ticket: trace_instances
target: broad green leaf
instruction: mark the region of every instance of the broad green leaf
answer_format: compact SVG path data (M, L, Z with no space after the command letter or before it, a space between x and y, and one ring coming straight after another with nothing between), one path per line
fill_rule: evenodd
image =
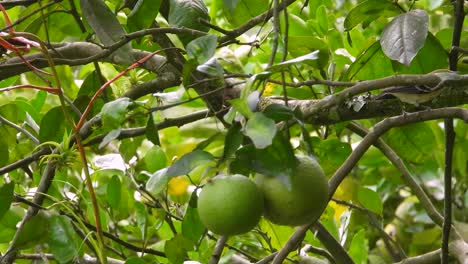
M271 145L277 130L275 122L272 119L265 117L265 115L257 111L247 122L245 129L245 135L249 137L253 142L256 148L263 149Z
M443 47L439 40L430 33L429 33L425 42L424 47L421 48L416 56L412 61L410 67L398 63L394 63L393 65L395 73L400 74L414 74L429 73L435 70L440 69L448 68L448 53ZM435 57L440 58L436 60L430 59Z
M250 118L255 114L251 111L253 110L250 108L246 98L237 98L235 99L229 100L229 102L239 113L248 118Z
M362 229L356 233L353 238L350 245L349 250L349 254L350 256L356 264L367 264L368 248L368 240L366 237L366 233L364 229Z
M80 0L80 5L84 18L94 31L99 39L104 45L109 46L123 39L126 33L122 27L114 14L102 0ZM115 58L122 63L129 64L133 63L134 59L132 55L131 41L127 43L112 54L117 57Z
M264 149L257 149L252 145L245 146L236 152L236 158L232 163L230 167L232 173L238 173L246 175L251 171L278 178L288 185L290 176L294 173L298 161L295 157L293 149L290 143L279 133L277 133L273 140L272 144Z
M267 117L273 120L278 121L284 121L289 120L294 117L294 113L291 109L284 105L280 104L270 104L263 110L263 114Z
M188 43L186 47L188 59L196 59L200 65L206 62L211 58L212 58L215 53L217 45L217 36L212 34L208 34L210 35L203 36L195 39L189 43Z
M327 10L325 6L326 5L322 5L317 8L316 15L318 24L318 28L319 28L322 35L326 35L328 32L328 17Z
M144 204L137 202L135 204L135 214L137 225L141 233L141 236L145 241L147 232L148 224L148 219L149 215L147 209Z
M331 175L338 169L351 153L352 151L351 147L349 143L342 142L338 139L334 138L330 138L325 140L321 140L317 143L311 142L313 146L313 149L321 163L321 165L326 175Z
M37 215L33 216L30 220L26 222L21 230L18 235L15 245L16 248L23 249L30 248L35 246L46 238L48 233L49 219L44 213L40 212Z
M245 23L254 17L259 15L267 10L269 6L269 0L258 0L254 1L246 0L223 0L223 7L226 12L226 16L229 22L235 27L237 27Z
M401 127L395 128L386 133L385 138L386 141L402 159L408 162L419 164L428 159L432 160L432 156L427 153L433 153L437 149L434 134L427 123L417 123Z
M209 28L205 25L201 23L199 19L210 21L210 17L207 8L202 0L170 0L170 9L168 19L169 25L177 27L183 27L197 30L207 32L209 31ZM179 34L178 36L184 45L188 44L192 40L196 38L196 36L185 34Z
M107 199L109 204L113 209L117 209L120 207L121 197L121 182L118 176L114 175L109 182L108 182L106 191L107 195Z
M161 4L161 0L138 0L132 11L128 16L127 23L128 29L132 32L139 30L150 28L151 24L155 19L159 11L159 8Z
M197 66L196 68L198 72L204 73L211 77L217 77L222 78L224 73L224 70L222 66L218 63L216 58L212 58L202 64Z
M408 66L421 48L424 46L428 31L428 24L429 18L427 13L423 10L414 10L396 17L385 27L380 40L383 52L390 58Z
M153 173L165 167L166 167L167 159L166 155L160 146L156 145L154 146L148 150L143 159L147 168L145 169L151 173Z
M272 72L275 72L287 69L289 66L305 62L305 61L316 60L320 57L318 56L319 52L319 49L308 54L289 60L273 65L265 70Z
M345 30L348 31L356 26L361 23L365 24L369 24L373 21L382 16L388 16L398 14L399 10L397 6L393 3L389 1L385 0L368 0L362 2L353 8L348 14L345 19L344 24Z
M203 234L204 234L205 228L199 217L198 211L196 207L188 206L183 219L182 222L182 234L185 238L190 239L193 243L197 243L200 239ZM194 192L193 191L191 200L195 200L194 204L196 205L196 201L197 197L196 192Z
M212 162L214 159L213 155L205 151L199 150L195 150L191 152L184 155L171 166L167 169L167 177L179 176L188 174L191 171L196 167L203 164L208 162Z
M8 210L9 210L14 197L14 184L15 183L11 182L5 184L0 187L0 220L1 220Z
M346 72L343 79L346 80L370 80L384 77L389 76L394 74L392 63L388 58L383 52L380 45L380 42L377 41L359 55Z
M149 117L146 126L145 134L147 139L153 143L155 145L160 145L160 140L158 131L154 121L153 115L149 113Z
M181 235L182 234L176 234L175 237L168 241L166 241L164 250L170 263L177 264L182 264L186 258L187 257L187 253L188 251L193 249L193 243L189 240Z
M61 215L53 215L49 221L48 244L53 255L56 260L60 263L68 263L80 255L81 242L74 229L70 219L65 216Z
M64 134L68 126L67 126L63 111L61 107L54 107L47 112L42 119L40 125L39 138L40 142L54 141L55 142L61 142Z
M236 151L240 146L242 142L243 136L241 132L241 126L239 123L235 123L229 129L226 135L224 149L223 156L223 160L224 160L231 157Z
M121 129L119 128L115 129L114 129L107 133L105 137L102 140L98 147L100 149L101 149L106 146L113 140L118 138L121 132Z
M104 128L112 129L116 129L120 127L126 115L128 106L132 103L129 98L119 98L104 105L101 111L101 117L102 123Z
M0 137L0 145L0 149L4 151L0 151L0 166L2 167L8 164L9 160L9 153L11 153L7 150L9 149L7 142L2 138L4 137ZM2 132L0 132L0 136L1 136Z
M172 178L167 175L167 168L166 168L159 170L152 174L148 180L146 184L146 189L151 193L154 195L157 195L163 191L166 187L170 178Z
M382 215L383 206L382 201L380 197L377 192L367 188L361 187L358 191L358 201L366 208L378 215Z

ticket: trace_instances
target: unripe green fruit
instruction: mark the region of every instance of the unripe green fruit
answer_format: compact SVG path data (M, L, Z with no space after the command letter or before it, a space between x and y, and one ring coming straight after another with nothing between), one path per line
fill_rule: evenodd
M291 178L291 185L287 186L276 177L271 177L259 174L256 175L255 181L263 192L265 199L265 209L264 216L273 223L281 225L286 225L295 226L310 223L319 218L328 203L328 196L329 188L327 178L320 166L315 160L307 156L303 156L297 155L298 161L298 166L295 173Z
M201 220L206 227L212 232L223 235L234 235L244 233L250 231L259 221L263 212L264 206L264 201L262 193L255 183L245 176L239 175L234 175L230 176L218 176L204 186L198 198L198 212Z

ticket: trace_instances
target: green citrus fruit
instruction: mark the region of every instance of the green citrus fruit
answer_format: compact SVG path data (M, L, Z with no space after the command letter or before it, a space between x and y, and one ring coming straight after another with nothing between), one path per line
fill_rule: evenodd
M234 175L230 176L218 176L204 186L198 197L198 212L201 220L206 227L212 232L223 235L234 235L244 233L250 231L259 221L263 212L264 205L264 201L262 193L255 183L245 176L241 175Z
M265 211L263 216L275 224L295 226L310 223L316 220L322 213L328 202L328 196L329 188L327 178L320 166L315 160L307 156L296 155L299 162L294 175L290 177L290 185L288 186L277 178L258 174L255 176L255 181L262 190L265 198Z

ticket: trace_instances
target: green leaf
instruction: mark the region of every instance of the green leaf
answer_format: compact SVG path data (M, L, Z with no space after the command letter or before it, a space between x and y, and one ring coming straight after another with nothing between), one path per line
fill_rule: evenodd
M278 178L287 184L289 177L293 174L298 162L294 154L293 148L289 142L284 136L279 133L276 134L271 145L263 149L256 149L253 145L248 145L240 149L236 152L236 159L231 164L230 168L232 173L240 173L245 175L249 175L249 170L266 175L270 175Z
M268 70L266 71L275 72L285 70L290 66L295 64L302 63L308 61L317 60L319 57L319 49L308 54L289 60L273 65L265 70Z
M248 118L251 118L254 114L249 106L249 105L246 98L238 98L230 100L229 101L229 102L235 109L236 110L244 116Z
M148 225L148 212L144 204L137 202L135 204L135 213L136 217L137 225L141 233L141 237L144 239L146 239L147 229Z
M8 164L9 160L9 154L10 152L8 150L9 148L6 140L3 139L3 137L0 137L0 149L4 151L0 151L0 167L2 167ZM2 134L0 131L0 135Z
M263 149L267 147L272 144L272 142L277 130L275 122L272 119L265 117L265 115L259 112L255 112L253 117L248 120L245 129L245 135L249 137L253 142L256 148Z
M106 146L113 140L118 138L121 132L121 129L119 128L115 129L114 129L107 133L105 137L102 140L98 147L100 149L101 149Z
M396 17L385 27L380 40L383 52L390 58L408 66L421 48L424 46L428 32L429 20L428 14L423 10L414 10Z
M64 134L68 126L67 126L63 111L61 107L54 107L47 112L42 119L40 125L39 138L40 142L54 141L55 142L61 142Z
M330 175L334 173L342 164L348 157L351 153L352 149L349 143L342 142L336 138L330 138L325 140L321 140L313 145L313 148L318 158L321 162L322 167L326 175Z
M368 24L373 21L382 16L390 16L399 13L398 7L390 1L382 0L368 0L362 2L351 10L346 17L344 23L345 30L348 31L361 23Z
M190 206L188 206L182 221L182 235L188 239L190 239L194 244L198 242L203 234L204 234L205 228L199 217L197 208L193 207L192 204L196 205L197 196L196 192L193 192L191 197Z
M235 27L237 27L245 23L254 17L255 17L268 10L269 6L269 0L257 0L253 1L247 0L223 0L224 11L226 11L226 16L229 22Z
M322 5L318 7L316 12L316 16L318 24L318 28L319 28L322 35L327 35L328 31L328 16L326 6Z
M168 241L166 241L164 250L169 261L174 264L182 264L187 257L187 253L188 251L193 249L193 243L189 240L181 235L182 234L176 234L175 237Z
M48 233L48 217L44 213L40 212L25 223L23 227L19 233L16 240L15 247L19 249L23 249L30 248L35 246L46 238Z
M212 58L202 64L197 66L196 68L199 72L207 74L209 76L213 77L217 77L221 78L223 77L224 71L223 67L218 63L216 58Z
M0 221L9 209L14 198L14 184L15 183L12 182L5 184L0 187Z
M210 21L210 17L207 8L202 0L170 0L170 10L168 18L168 21L171 26L178 27L183 27L197 30L207 32L209 31L209 28L205 25L201 23L199 19ZM188 44L192 40L197 37L192 35L184 34L178 34L179 37L184 45Z
M138 0L132 11L128 16L127 23L128 29L132 32L139 30L150 28L152 23L158 14L161 3L161 0Z
M199 150L195 150L191 152L184 155L171 166L167 169L167 177L179 176L188 174L191 171L198 166L208 162L212 162L214 159L213 155L205 151Z
M129 98L123 97L125 98L120 98L105 104L101 111L101 117L102 123L104 128L112 129L116 129L120 127L126 115L128 106L132 103Z
M160 193L165 189L170 178L172 178L167 175L167 169L165 168L160 170L159 170L152 174L148 180L146 184L146 189L151 193L154 195L158 195Z
M108 182L106 191L107 195L107 199L109 204L113 209L117 209L120 207L121 195L121 182L118 176L114 175L109 182Z
M358 201L366 208L378 215L382 215L383 206L382 201L378 193L370 189L362 187L360 187L358 191Z
M368 248L368 240L367 240L365 235L366 233L364 229L360 229L354 236L351 242L349 249L349 254L350 256L356 264L367 264Z
M147 139L153 143L155 145L160 145L160 143L159 134L156 126L154 122L154 119L152 114L149 114L149 117L146 126L145 134Z
M294 113L291 109L284 105L278 104L270 104L263 110L263 114L268 118L272 119L276 121L284 121L289 120L295 116Z
M166 155L160 146L154 145L156 146L154 146L148 150L143 159L147 168L145 169L151 173L153 173L165 167L166 167L167 160Z
M71 262L74 258L78 257L80 253L81 243L79 238L74 230L73 226L70 220L65 216L59 215L55 215L50 218L49 223L48 244L53 255L56 260L60 263L67 263Z
M217 45L217 36L212 34L208 34L210 35L203 36L195 39L189 43L188 43L186 47L188 59L196 59L199 64L203 64L213 57L215 53Z
M102 0L80 0L80 6L85 19L94 31L99 39L104 45L109 46L123 39L126 33L113 13ZM129 64L133 63L134 59L132 55L132 51L131 42L130 41L113 53L117 60L121 61L122 63Z
M224 149L223 156L222 160L224 160L231 157L241 145L243 139L243 135L241 132L242 127L241 127L240 123L235 123L234 125L229 128L227 133L226 135Z

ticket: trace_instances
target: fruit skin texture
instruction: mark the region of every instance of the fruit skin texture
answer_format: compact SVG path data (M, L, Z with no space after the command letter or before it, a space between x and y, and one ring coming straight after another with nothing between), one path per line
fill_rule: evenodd
M211 231L218 234L227 236L240 234L250 231L259 221L263 212L264 206L264 201L262 193L255 183L245 176L239 174L230 176L218 176L204 186L198 197L198 212L201 220L206 227Z
M299 162L295 174L291 178L291 185L289 188L282 182L278 178L270 177L260 174L256 174L255 181L264 194L265 200L265 207L264 216L273 223L281 225L286 225L295 226L310 223L319 218L328 203L328 198L329 188L327 178L320 166L315 160L308 156L296 155Z

